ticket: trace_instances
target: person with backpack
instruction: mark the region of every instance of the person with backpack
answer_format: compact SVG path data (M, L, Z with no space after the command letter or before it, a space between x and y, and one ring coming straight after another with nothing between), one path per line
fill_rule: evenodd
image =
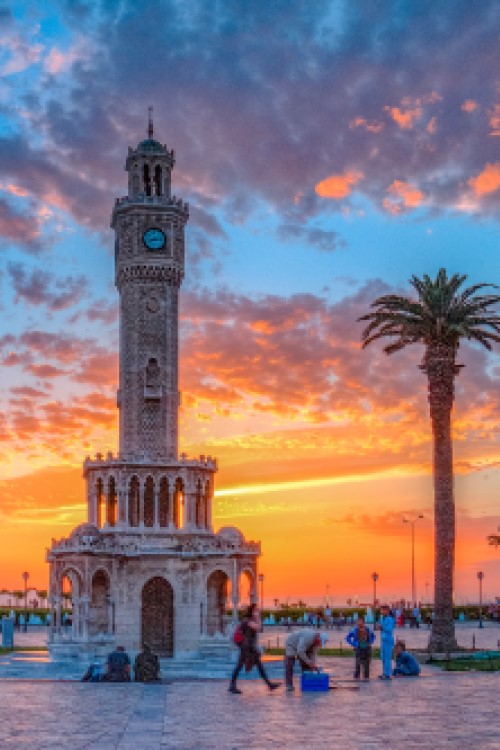
M234 694L241 694L242 691L237 688L237 679L239 674L244 667L248 673L255 665L261 677L267 685L270 691L272 691L279 687L281 683L271 681L268 676L262 664L261 658L257 643L258 633L261 628L261 619L257 603L253 603L249 607L245 617L237 627L234 634L233 639L240 651L238 660L231 677L230 685L228 691Z
M371 646L375 639L375 635L365 624L364 617L360 616L357 621L357 625L349 631L346 637L347 643L353 647L355 651L355 665L354 678L359 680L362 666L364 679L369 679L369 675L371 656Z

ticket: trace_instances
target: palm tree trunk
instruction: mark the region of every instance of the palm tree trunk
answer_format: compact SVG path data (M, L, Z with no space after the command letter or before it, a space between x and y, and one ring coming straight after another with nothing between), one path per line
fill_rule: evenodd
M429 650L437 652L448 652L457 650L453 614L453 592L455 541L455 511L453 477L453 465L451 427L451 413L454 397L454 379L459 370L455 362L456 351L454 347L443 346L442 344L430 344L427 349L422 367L428 377L428 388L434 447L433 454L435 513L435 574L434 615L429 645Z

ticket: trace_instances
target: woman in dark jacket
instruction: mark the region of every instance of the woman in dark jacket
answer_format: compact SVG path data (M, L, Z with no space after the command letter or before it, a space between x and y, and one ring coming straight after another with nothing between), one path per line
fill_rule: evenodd
M240 652L238 661L233 672L229 688L229 692L237 694L241 694L242 691L237 688L236 683L240 671L244 666L246 671L250 671L255 666L256 666L262 679L266 682L269 690L274 690L282 683L270 681L263 667L257 644L257 639L261 626L260 613L257 604L253 602L248 609L246 616L241 623L240 627L242 632L242 640L239 646Z

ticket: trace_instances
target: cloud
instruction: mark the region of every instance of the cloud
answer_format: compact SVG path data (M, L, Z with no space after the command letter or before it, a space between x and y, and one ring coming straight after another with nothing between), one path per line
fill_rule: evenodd
M415 186L400 180L395 180L387 189L388 196L384 198L383 203L384 208L389 212L393 214L399 214L405 209L411 209L416 208L422 204L424 200L424 193Z
M475 177L470 178L468 183L477 197L481 197L497 191L500 186L500 162L486 164L482 172Z
M29 250L36 250L39 246L40 230L38 221L29 216L17 212L5 201L0 198L0 237L9 242L13 242Z
M321 252L333 252L338 249L345 247L346 243L340 237L338 233L332 230L323 230L319 228L310 228L296 224L281 224L277 230L277 235L280 240L285 243L291 242L301 242L314 247Z
M332 175L315 185L315 192L321 197L339 200L348 196L351 192L353 187L363 179L364 175L361 171L351 170L342 175Z
M87 281L83 276L71 277L57 277L50 273L39 269L27 270L21 263L9 263L7 268L16 297L15 302L21 301L33 306L44 306L54 313L74 306L87 294Z

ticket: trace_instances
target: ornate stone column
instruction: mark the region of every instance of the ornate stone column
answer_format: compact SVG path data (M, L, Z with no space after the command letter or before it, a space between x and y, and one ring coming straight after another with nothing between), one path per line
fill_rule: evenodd
M154 495L154 521L153 526L155 530L159 530L159 491L158 491L155 486Z
M233 613L232 611L232 621L235 627L238 622L239 591L239 583L238 568L237 559L234 557L233 564L232 587L231 596Z
M73 597L72 602L72 640L78 640L80 633L80 601L79 597Z
M89 638L89 611L90 597L87 595L83 595L81 598L81 610L82 614L81 618L82 630L82 639L87 642Z

